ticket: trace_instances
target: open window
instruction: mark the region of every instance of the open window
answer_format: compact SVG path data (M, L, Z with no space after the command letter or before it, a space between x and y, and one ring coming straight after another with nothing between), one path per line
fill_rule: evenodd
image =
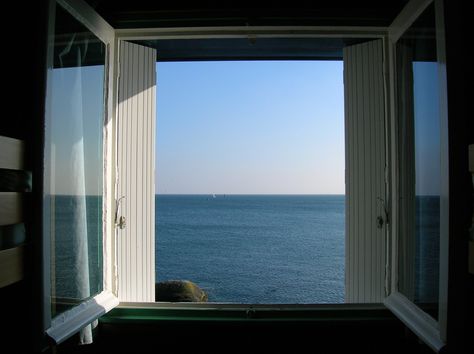
M158 49L157 75L156 184L156 205L155 230L157 302L181 302L185 299L196 301L193 305L228 304L243 306L344 304L345 257L344 106L342 46L337 52L340 57L329 60L316 59L317 51L313 60L271 60L259 59L204 61L165 61L166 53ZM219 41L229 43L236 51L240 48L263 56L262 48L272 43L270 39L258 38L251 45L247 39ZM201 296L184 296L166 290L185 283L184 279L193 282L205 293ZM319 40L295 38L277 41L281 46L305 42L317 45ZM213 46L217 41L208 39L197 42L203 46ZM170 41L161 41L160 46L171 46Z
M60 343L80 330L80 342L87 343L92 341L92 322L118 304L110 279L112 242L106 220L107 200L109 195L108 182L107 154L109 113L108 80L110 70L109 53L113 44L113 30L87 7L78 2L53 2L50 11L50 46L48 50L48 89L45 128L43 230L44 236L44 275L45 279L44 313L46 333L54 343Z
M434 350L439 351L446 342L448 242L448 174L446 84L445 77L442 11L442 1L415 1L410 3L389 28L389 46L392 74L391 86L393 100L391 145L392 189L391 266L391 293L384 302L398 317Z
M200 57L233 59L227 47L240 48L235 52L256 59L270 55L296 59L335 55L344 62L344 71L346 171L345 298L346 303L382 303L386 292L387 201L386 192L386 125L383 39L376 35L365 38L338 38L330 40L315 38L298 38L280 39L280 45L270 34L263 32L257 42L265 49L248 48L250 41L245 37L235 39L224 34L218 39L194 39L169 38L164 34L144 39L140 33L119 34L118 58L119 66L117 120L117 169L118 173L116 194L117 206L117 275L119 299L125 303L147 303L151 307L155 300L155 233L154 194L154 178L155 80L155 61L162 56L168 56L176 60L175 53L183 53L183 49L176 50L174 54L170 48L188 48L185 59L192 60L194 54L190 48L198 48ZM202 47L213 49L209 54L203 54ZM309 49L306 53L299 49L303 44Z
M51 242L46 244L45 257L46 293L45 313L52 314L45 325L51 338L60 342L85 327L121 301L151 305L155 300L154 160L156 100L156 49L135 42L173 39L180 40L270 38L274 40L290 37L313 38L335 37L334 29L297 29L264 28L123 30L115 31L83 2L70 0L56 5L56 27L48 80L49 98L46 131L44 233ZM441 1L411 1L387 30L341 32L336 35L350 38L343 48L344 71L346 176L346 234L345 283L347 303L383 303L434 349L439 351L446 341L447 211L447 124L443 42L439 35L442 24ZM69 278L60 272L72 267L76 276ZM65 211L74 216L64 220Z

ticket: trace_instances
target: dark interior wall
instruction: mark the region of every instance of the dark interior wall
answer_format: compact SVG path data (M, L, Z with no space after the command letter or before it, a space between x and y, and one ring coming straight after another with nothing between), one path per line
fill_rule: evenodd
M41 273L38 266L41 247L41 234L42 176L42 160L41 155L43 142L44 100L46 67L47 21L48 0L24 2L13 1L1 3L3 16L6 30L2 39L3 45L1 58L2 64L2 104L3 112L0 118L0 135L25 140L25 159L26 169L32 172L32 192L26 195L24 211L25 228L28 245L26 250L25 279L15 284L0 289L0 312L2 320L2 329L0 333L0 340L5 346L2 352L8 352L8 348L12 348L10 352L26 352L33 351L39 338L40 314L39 294L41 290Z
M474 352L474 341L472 335L474 331L474 275L467 273L468 249L468 232L471 221L474 197L471 176L468 170L468 144L474 144L474 118L472 112L472 83L474 79L472 57L468 52L467 47L472 38L472 12L465 1L450 0L444 2L446 34L446 48L448 100L449 158L449 191L450 195L449 210L450 227L449 232L450 236L448 300L448 340L450 344L451 352Z
M47 0L40 0L27 5L29 9L25 9L25 3L9 2L3 12L11 18L13 24L9 25L10 29L3 39L2 57L1 55L3 74L7 76L2 81L5 95L3 101L5 110L0 121L0 134L20 139L31 139L37 134L33 134L35 126L42 111L43 100L38 93L44 90L46 38L46 28Z
M169 27L242 26L378 26L384 27L389 25L397 13L404 7L408 0L393 0L381 2L370 0L346 1L342 0L302 2L304 1L282 1L269 4L261 3L226 1L208 3L203 2L171 1L167 2L143 0L127 1L93 0L85 0L115 28L146 28Z
M86 354L110 352L143 353L270 353L364 353L381 354L385 353L396 354L405 352L421 354L431 354L432 350L417 341L415 336L406 332L399 321L394 319L379 322L363 321L355 321L299 323L229 323L196 322L149 324L121 325L102 325L95 343L88 347L77 347L71 341L59 348L58 353L81 353Z

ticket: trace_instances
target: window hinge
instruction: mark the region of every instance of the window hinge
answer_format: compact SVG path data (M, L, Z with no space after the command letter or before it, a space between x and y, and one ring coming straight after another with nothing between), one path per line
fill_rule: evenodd
M118 216L121 202L125 197L126 196L123 196L119 198L116 203L115 214L114 220L115 226L119 228L120 229L124 229L126 225L126 220L124 216Z

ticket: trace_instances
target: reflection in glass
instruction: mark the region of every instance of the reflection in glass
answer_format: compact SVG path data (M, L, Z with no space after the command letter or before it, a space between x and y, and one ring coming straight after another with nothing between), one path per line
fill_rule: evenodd
M102 292L102 131L104 108L104 79L105 45L62 8L57 5L54 44L54 65L49 78L49 110L46 124L44 220L46 235L51 235L51 280L52 318L81 301Z
M440 216L439 202L440 188L440 131L438 86L434 6L432 4L407 31L397 43L397 81L399 120L400 206L399 263L399 291L436 319L438 317Z

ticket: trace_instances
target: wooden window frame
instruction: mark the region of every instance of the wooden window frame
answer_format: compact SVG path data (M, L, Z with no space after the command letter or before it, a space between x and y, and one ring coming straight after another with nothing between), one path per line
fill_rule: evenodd
M448 184L448 141L446 92L441 96L442 105L441 109L442 129L441 144L442 170L440 270L440 308L439 321L432 321L424 312L398 292L397 283L397 222L398 218L397 207L398 180L397 169L397 122L395 80L396 76L395 61L395 44L397 40L429 4L435 2L437 17L436 25L438 33L443 33L442 0L411 0L390 27L332 27L286 26L254 27L250 26L232 27L163 28L149 29L114 29L91 8L81 0L58 0L56 1L95 34L106 44L107 52L106 78L107 88L104 132L104 246L104 291L83 307L89 312L86 320L79 321L75 308L70 312L70 319L65 318L62 322L64 330L56 337L61 341L74 333L79 327L84 326L118 304L117 293L117 284L115 232L114 214L116 206L115 189L116 119L118 78L118 41L156 39L248 38L285 38L292 37L323 38L334 37L383 39L384 43L386 103L386 149L388 165L387 172L388 185L386 194L391 197L387 202L390 214L390 227L388 231L391 247L387 254L390 261L387 265L389 294L384 303L391 310L418 335L437 351L443 347L446 341L447 293L449 213L448 206L449 197ZM51 333L60 326L51 319L50 280L49 276L50 242L46 234L43 241L44 266L44 327ZM440 86L446 87L446 82L444 36L438 36L438 59L441 64ZM123 304L123 306L158 307L167 305L148 303ZM213 304L204 306L197 304L193 308L225 308L230 305ZM48 52L48 73L52 68L51 48ZM54 33L54 15L50 19L50 35ZM54 0L49 14L54 14ZM64 326L65 321L69 321L70 326ZM327 308L327 304L320 307Z

